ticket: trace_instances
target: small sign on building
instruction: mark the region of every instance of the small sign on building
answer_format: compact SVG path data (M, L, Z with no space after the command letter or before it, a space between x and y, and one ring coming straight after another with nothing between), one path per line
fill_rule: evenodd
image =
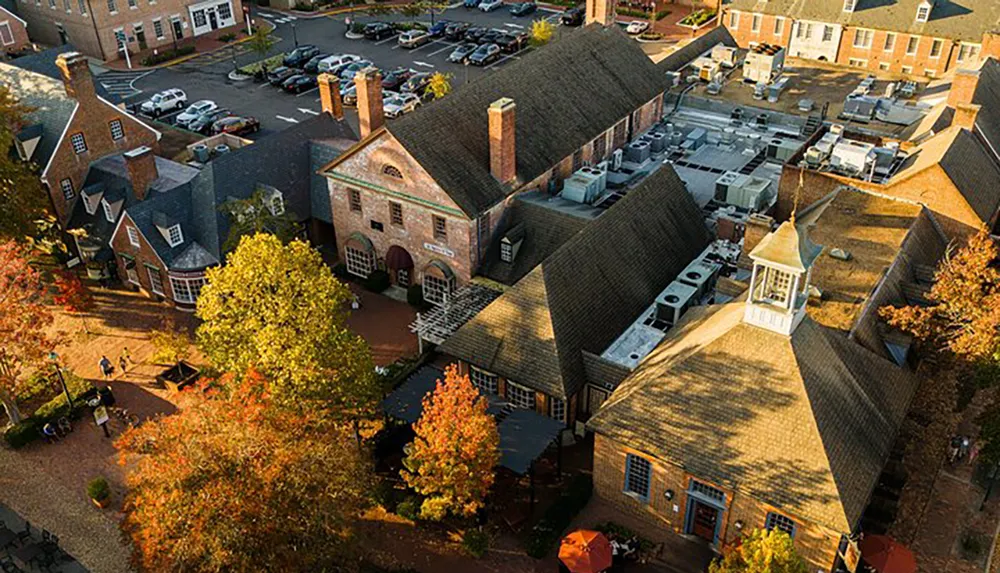
M427 250L433 252L437 254L451 258L455 256L453 251L445 247L444 247L431 243L424 242L423 247Z

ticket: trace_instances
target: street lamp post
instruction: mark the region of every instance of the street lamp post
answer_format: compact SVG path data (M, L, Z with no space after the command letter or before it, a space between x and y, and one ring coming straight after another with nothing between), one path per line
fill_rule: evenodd
M58 362L59 355L53 351L48 354L48 358L52 361L55 366L56 370L61 386L66 398L69 410L72 410L73 406L73 402L60 366Z
M295 23L291 23L291 27L293 35L293 40L295 48L299 47L298 46L296 27Z

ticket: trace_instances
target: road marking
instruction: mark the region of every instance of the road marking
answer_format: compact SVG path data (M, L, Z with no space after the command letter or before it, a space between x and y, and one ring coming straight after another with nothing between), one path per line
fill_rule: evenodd
M259 15L266 18L274 18L275 16L269 13L263 12L259 12Z
M436 65L420 61L413 61L414 65L422 66L423 67L434 68L435 66Z
M287 18L285 19L293 21L298 19L297 18L297 17L290 15L289 15L285 17Z
M305 114L314 115L319 115L319 112L314 111L314 110L303 108L298 108L298 111Z
M524 27L524 26L518 24L510 23L504 23L504 26L512 28L521 29L525 28Z
M486 66L484 69L489 69L510 59L520 59L514 54L509 54Z
M380 41L375 42L375 45L380 45L384 44L389 41L392 40L397 37L398 33L388 37Z
M293 118L289 118L284 116L278 115L274 116L280 120L291 123L298 123L298 120Z
M318 86L305 91L304 91L296 95L296 97L301 97L314 91L318 90Z
M445 47L435 51L428 54L429 57L432 57L440 53L448 50L452 48L452 51L457 44L451 43L447 43L447 41Z

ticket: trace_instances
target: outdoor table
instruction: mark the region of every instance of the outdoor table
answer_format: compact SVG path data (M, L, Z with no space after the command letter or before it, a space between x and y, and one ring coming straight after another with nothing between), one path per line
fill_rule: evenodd
M45 543L34 543L20 548L13 552L12 556L19 566L23 568L29 568L32 561L42 554L46 546Z
M17 534L9 529L3 527L0 531L0 548L6 547L18 538Z

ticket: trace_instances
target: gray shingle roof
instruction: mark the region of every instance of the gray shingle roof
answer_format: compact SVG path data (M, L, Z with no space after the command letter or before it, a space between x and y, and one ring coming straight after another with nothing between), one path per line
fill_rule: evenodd
M516 148L517 180L522 183L533 180L663 91L666 86L665 76L632 40L616 27L606 28L593 25L568 35L562 39L466 86L445 98L388 124L387 129L449 195L468 216L474 217L506 196L511 190L495 180L489 171L488 106L501 97L512 98L516 105Z
M65 127L69 121L77 102L67 96L62 81L31 71L25 70L6 62L0 62L0 83L4 84L21 102L34 109L26 116L30 122L41 125L41 137L32 157L32 161L41 168L45 167L52 155Z
M952 181L975 212L985 222L990 222L1000 206L1000 189L996 186L1000 178L1000 170L988 153L971 132L964 130L960 130L951 145L941 158L939 164Z
M686 472L756 498L796 518L807 519L841 533L849 533L858 522L889 453L918 383L915 376L807 317L789 338L742 322L744 302L693 309L587 423L590 428L621 443L683 468Z
M737 47L737 43L728 30L721 26L713 29L709 32L698 37L655 64L663 71L677 71L686 66L695 58L720 43L730 47Z
M994 58L990 58L984 61L979 71L979 79L971 102L981 106L977 116L977 127L994 148L1000 154L1000 61Z
M56 59L59 54L78 51L72 44L67 44L11 60L10 64L19 68L44 75L48 77L62 82L61 71L56 64ZM94 77L95 90L97 94L112 103L117 105L122 101L120 97L110 93L98 79Z
M574 395L585 380L581 351L602 352L710 241L700 210L673 169L665 165L604 214L592 222L448 339L439 349L443 352L547 394L563 397Z

